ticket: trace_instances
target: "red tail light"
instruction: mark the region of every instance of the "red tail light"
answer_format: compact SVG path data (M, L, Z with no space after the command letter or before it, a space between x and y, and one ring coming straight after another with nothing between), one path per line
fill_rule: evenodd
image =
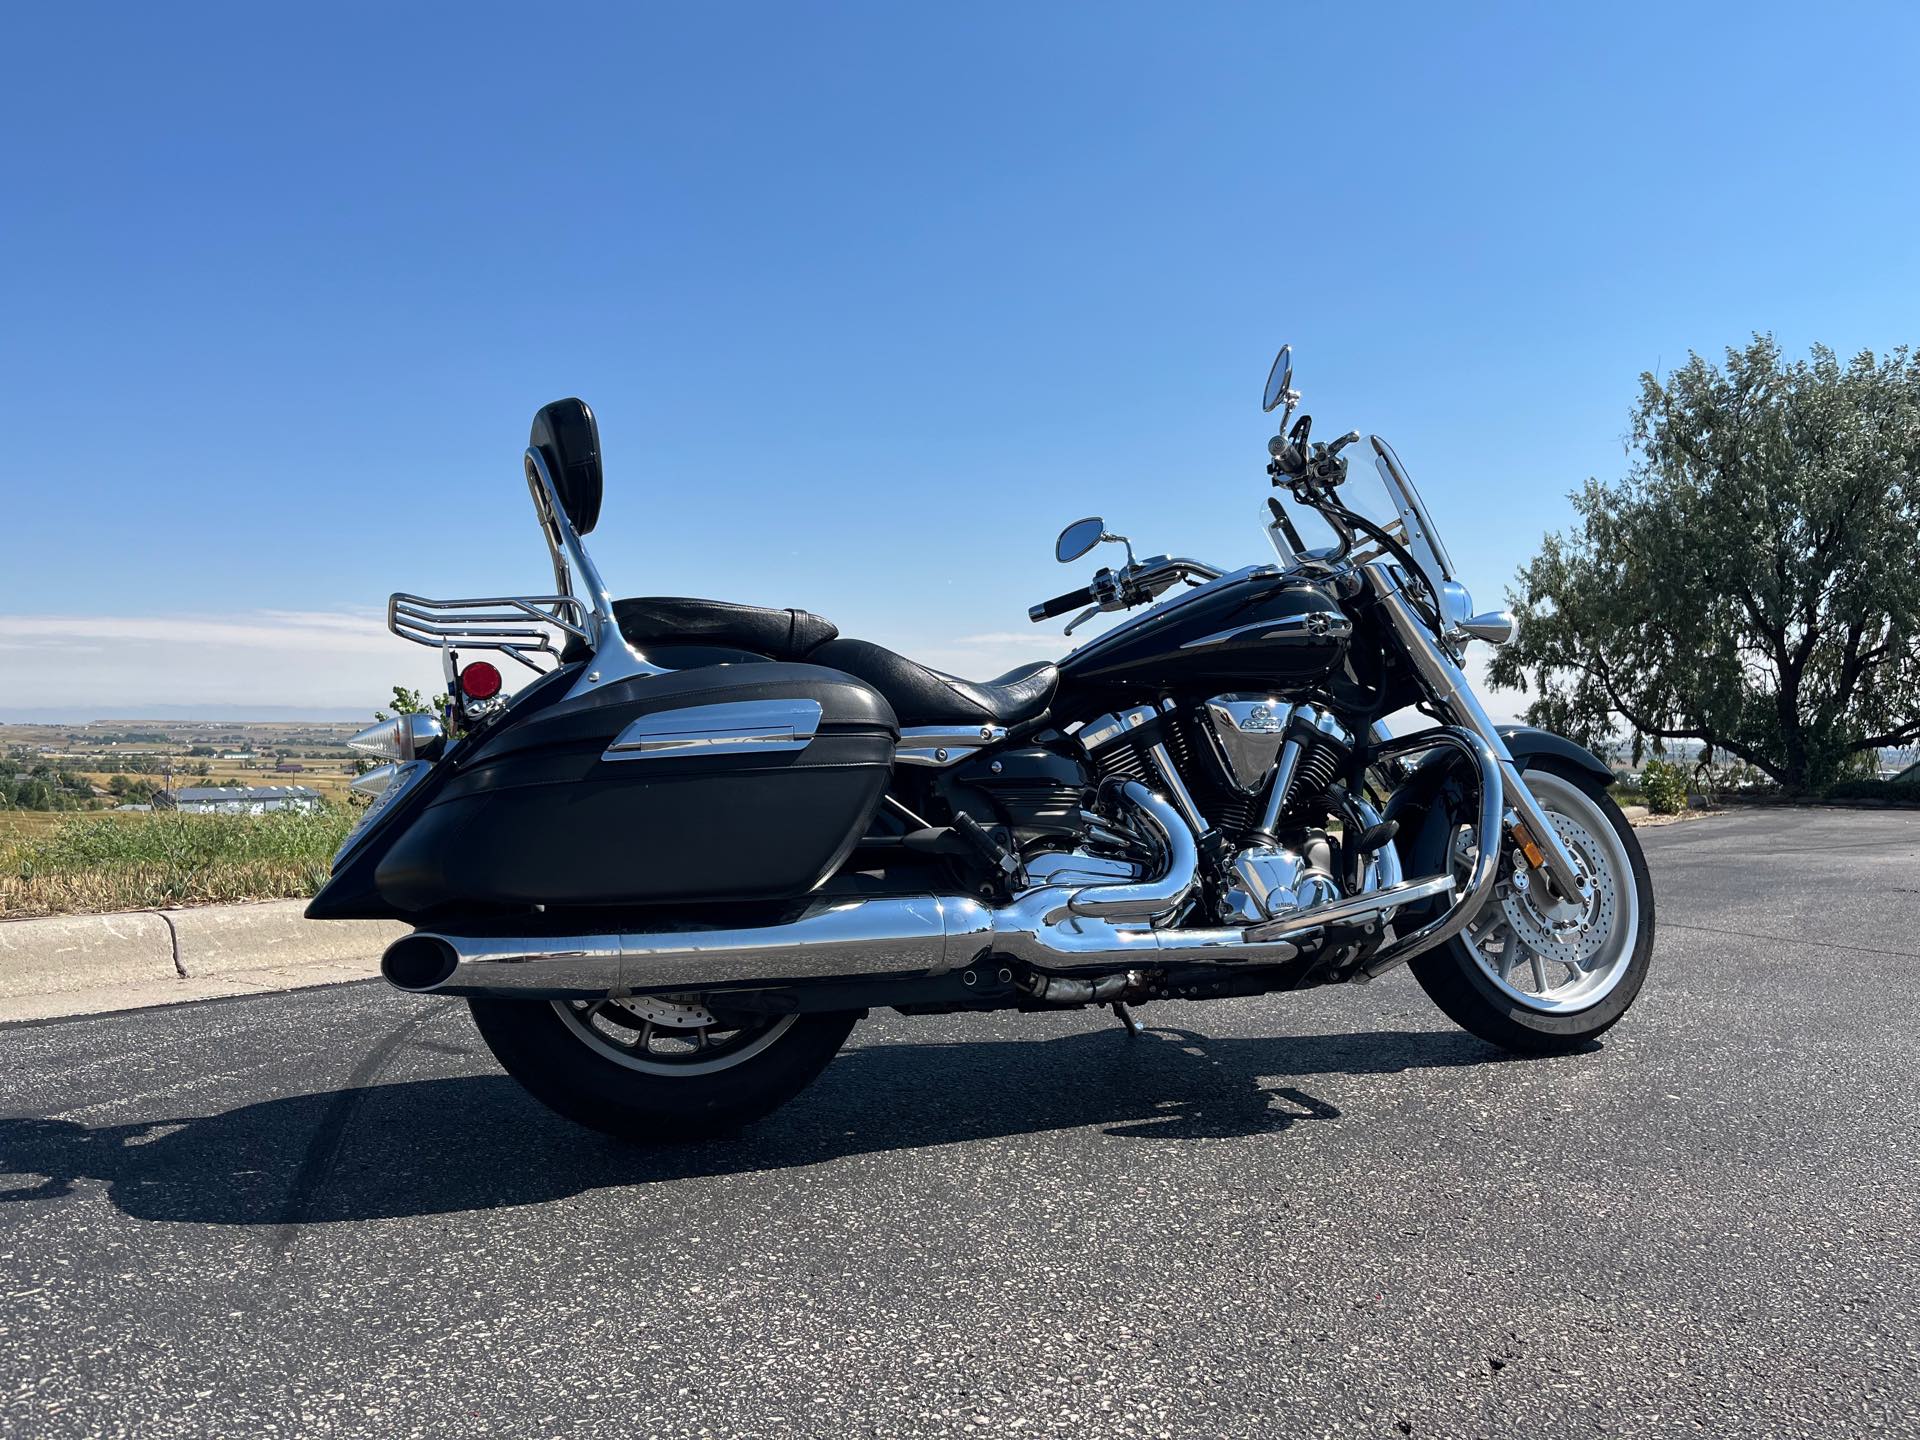
M475 661L462 668L459 675L459 689L466 699L477 701L491 699L499 693L502 687L502 675L495 666L485 661Z

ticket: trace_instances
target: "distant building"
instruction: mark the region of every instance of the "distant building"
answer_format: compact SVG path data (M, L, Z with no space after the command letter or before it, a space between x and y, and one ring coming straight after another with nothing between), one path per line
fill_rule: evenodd
M274 768L277 773L288 773L303 772L306 767L301 762L283 761L276 764Z
M318 791L304 786L282 787L186 787L172 792L176 809L188 813L259 814L271 811L295 810L310 811L320 808L323 799Z

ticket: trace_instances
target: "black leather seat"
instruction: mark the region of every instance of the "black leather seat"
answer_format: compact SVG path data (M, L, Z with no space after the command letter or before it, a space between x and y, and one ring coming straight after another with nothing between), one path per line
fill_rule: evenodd
M785 661L800 661L839 634L836 625L820 616L800 609L772 609L704 599L672 597L640 597L614 601L614 615L629 643L644 649L647 644L701 644L739 648Z
M778 660L807 662L843 671L869 683L888 700L902 726L996 723L1012 727L1046 713L1059 683L1057 667L1045 662L1023 666L988 682L968 682L928 668L874 643L839 637L837 626L815 613L797 609L773 609L695 598L639 597L614 601L615 616L627 641L642 649L649 645L709 645L746 650Z
M1046 662L1025 665L987 682L968 682L931 669L883 647L857 639L841 638L823 643L808 656L808 662L843 671L869 683L887 699L903 727L993 722L1012 727L1043 715L1050 706L1060 679L1056 666Z

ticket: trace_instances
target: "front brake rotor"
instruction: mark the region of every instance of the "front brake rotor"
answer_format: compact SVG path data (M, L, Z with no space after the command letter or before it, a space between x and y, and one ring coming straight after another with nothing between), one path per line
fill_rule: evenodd
M1594 848L1593 838L1582 825L1558 812L1548 814L1583 878L1589 882L1593 893L1581 904L1543 896L1538 885L1524 888L1509 884L1500 902L1505 917L1521 940L1538 955L1575 961L1585 966L1608 938L1617 901L1611 876L1603 872L1597 879L1588 857Z

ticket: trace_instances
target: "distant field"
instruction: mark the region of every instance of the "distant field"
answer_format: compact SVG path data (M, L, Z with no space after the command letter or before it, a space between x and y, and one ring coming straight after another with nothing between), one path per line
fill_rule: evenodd
M0 812L0 918L65 913L92 913L311 895L326 878L330 859L353 822L353 810L331 804L317 813L281 812L258 816L95 812Z
M352 762L343 759L335 762L310 761L302 772L280 773L214 761L209 762L210 774L206 776L176 771L173 777L174 787L243 787L250 788L306 786L331 799L344 799L352 776ZM74 767L99 787L106 788L114 772L92 769L82 764ZM128 779L162 780L161 775L127 775Z
M122 812L68 812L0 810L0 849L4 849L8 842L39 835L67 821L83 818L109 818L122 821L136 817Z
M209 786L258 788L302 785L331 800L345 800L355 761L343 742L363 726L347 722L166 722L118 721L66 725L0 724L0 752L17 765L45 763L83 776L104 791L117 773L129 782L170 783L175 788ZM118 802L104 796L100 803L107 807ZM282 771L281 763L301 767Z

